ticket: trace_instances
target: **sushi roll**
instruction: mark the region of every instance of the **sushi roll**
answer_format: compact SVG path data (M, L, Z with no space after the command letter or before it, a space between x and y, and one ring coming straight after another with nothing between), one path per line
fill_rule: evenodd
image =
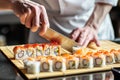
M109 52L112 54L114 54L114 58L116 63L120 63L120 50L117 50L113 49Z
M41 72L53 72L53 71L52 67L53 63L51 59L45 58L43 60L43 58L40 60L41 64L40 69L41 67Z
M61 56L56 56L53 60L53 70L56 71L62 71L62 72L66 71L66 60Z
M79 63L79 59L72 55L68 55L70 56L65 58L66 60L66 65L67 69L78 69Z
M40 62L38 61L28 61L27 65L26 63L27 69L27 73L30 74L36 74L40 73Z
M72 48L72 52L75 53L77 53L75 52L81 50L81 46L73 46Z
M94 67L102 67L106 65L106 59L104 54L97 52L95 54L94 52L93 59Z
M34 49L32 44L28 44L24 45L24 46L26 53L26 54L28 57L32 57L35 58L36 56L36 54L35 49Z
M43 56L43 45L41 44L33 44L33 48L35 49L36 55L37 56Z
M81 68L81 65L80 67L81 63L80 60L81 62L81 58L83 55L78 53L74 53L73 56L76 56L74 57L78 58L79 62L78 63L78 68Z
M35 61L35 58L28 57L28 58L23 59L22 62L24 63L24 67L27 68L27 65L32 62Z
M111 64L115 63L115 61L114 54L107 51L105 51L103 52L106 57L106 64Z
M44 43L43 46L43 55L45 56L49 56L50 54L50 44Z
M16 46L16 48L15 46L13 50L15 59L17 59L21 60L25 58L26 56L26 52L24 47L22 46Z
M82 56L80 62L80 67L83 68L93 68L93 57L86 55L84 56Z
M60 56L61 54L61 46L59 44L55 43L51 43L50 46L50 52L52 56Z

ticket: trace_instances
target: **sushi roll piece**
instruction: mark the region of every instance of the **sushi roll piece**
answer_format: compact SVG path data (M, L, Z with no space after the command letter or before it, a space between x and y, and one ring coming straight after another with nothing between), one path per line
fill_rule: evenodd
M117 50L113 49L109 52L112 54L114 54L115 63L120 63L120 50Z
M80 60L81 62L81 58L83 55L78 53L74 53L73 56L76 56L74 57L78 58L79 62L78 63L78 68L81 68L81 65L80 67L81 63Z
M105 51L103 52L106 57L106 64L111 64L115 63L115 61L114 54L107 51Z
M106 65L106 59L104 54L96 52L95 54L94 52L93 59L94 67L102 67Z
M13 50L15 59L24 60L22 59L26 58L26 52L24 47L22 46L16 46L16 48L15 46Z
M43 55L45 56L49 56L50 54L50 44L44 43L43 46Z
M35 61L35 58L28 57L28 58L23 59L22 62L24 63L24 67L27 68L27 65L32 62Z
M41 44L33 44L33 48L35 49L36 55L37 56L43 56L43 45Z
M66 62L65 58L64 58L61 56L56 56L53 60L53 70L56 71L62 71L62 72L66 71Z
M27 73L30 74L39 74L40 72L40 62L38 61L28 61L27 65L26 63L27 69Z
M65 58L66 60L66 65L67 69L78 69L79 63L79 59L72 55L68 55L70 56Z
M86 55L84 56L82 56L80 62L80 67L83 68L93 68L93 57Z
M73 46L72 48L72 52L75 53L77 53L75 52L81 50L81 46Z
M24 47L26 51L26 55L29 57L31 57L36 58L36 54L35 49L34 49L32 44L28 44L24 45Z
M50 55L53 56L60 56L61 54L61 46L57 43L53 42L55 43L51 43L50 46Z
M53 67L52 69L53 61L50 59L45 58L40 60L41 64L40 69L41 67L41 72L53 72Z

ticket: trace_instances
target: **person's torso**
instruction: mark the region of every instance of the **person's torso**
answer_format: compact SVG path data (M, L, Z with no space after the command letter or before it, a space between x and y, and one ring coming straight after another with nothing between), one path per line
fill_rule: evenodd
M38 2L42 5L44 5L46 9L49 16L49 19L51 23L51 27L55 28L57 31L61 32L61 30L64 34L68 34L74 29L80 27L84 27L84 26L90 17L94 9L95 5L95 0L35 0ZM101 31L107 31L105 30L109 31L107 30L110 29L110 32L111 30L113 35L112 27L111 29L112 26L108 17L110 16L107 16L106 19L105 19L100 27L99 32L100 33L99 36L103 35L101 33ZM104 32L104 34L109 34L105 32ZM109 25L109 28L108 27Z

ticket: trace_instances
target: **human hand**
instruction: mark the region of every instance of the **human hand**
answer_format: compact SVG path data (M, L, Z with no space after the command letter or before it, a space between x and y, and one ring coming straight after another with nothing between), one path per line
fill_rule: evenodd
M29 0L14 0L12 3L12 9L16 15L18 17L19 17L21 23L25 25L26 27L31 29L32 32L36 32L40 27L40 35L43 35L46 31L49 26L48 16L47 15L45 7Z
M81 46L86 47L87 47L87 45L91 42L95 42L98 47L100 44L98 40L97 32L93 27L87 26L82 28L77 28L72 31L70 35L70 39L71 38L80 44Z

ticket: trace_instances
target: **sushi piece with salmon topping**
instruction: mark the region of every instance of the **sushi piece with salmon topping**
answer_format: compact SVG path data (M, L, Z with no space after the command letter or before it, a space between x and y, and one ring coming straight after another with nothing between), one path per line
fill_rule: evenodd
M62 71L62 72L66 71L66 62L65 58L64 58L61 56L56 56L53 60L53 70L56 71Z
M41 64L40 68L41 70L41 72L53 72L53 68L52 67L53 63L51 59L49 59L46 57L43 57L39 58L39 60ZM40 56L39 55L39 57L40 57Z
M28 61L27 66L27 73L30 74L36 74L40 73L40 62L38 61Z
M34 59L36 58L29 57L22 60L23 64L24 62L24 67L27 68L27 65L30 65L28 64L36 60Z
M41 45L43 45L43 56L49 56L50 54L50 44L45 43Z
M95 54L94 52L93 59L94 67L102 67L106 65L106 59L104 54L97 52Z
M93 68L93 57L92 57L88 55L84 55L86 56L82 56L80 62L80 68Z
M24 47L22 46L15 46L13 50L15 59L17 59L24 60L22 59L26 58L26 52Z
M79 63L79 59L73 55L66 55L62 56L66 59L66 68L69 69L78 69Z
M113 53L106 51L103 52L106 57L106 64L111 64L115 63L115 58Z
M35 49L36 55L37 56L43 56L43 45L41 44L33 44L33 48Z
M40 62L35 60L35 58L29 57L23 60L24 66L26 69L28 74L36 74L40 73Z
M120 63L120 48L119 50L111 49L110 53L114 54L115 63Z
M61 54L61 46L57 43L53 42L55 43L50 43L50 55L55 56L60 56Z
M26 52L26 56L36 58L36 53L35 49L34 49L32 44L28 44L24 45L24 47Z

